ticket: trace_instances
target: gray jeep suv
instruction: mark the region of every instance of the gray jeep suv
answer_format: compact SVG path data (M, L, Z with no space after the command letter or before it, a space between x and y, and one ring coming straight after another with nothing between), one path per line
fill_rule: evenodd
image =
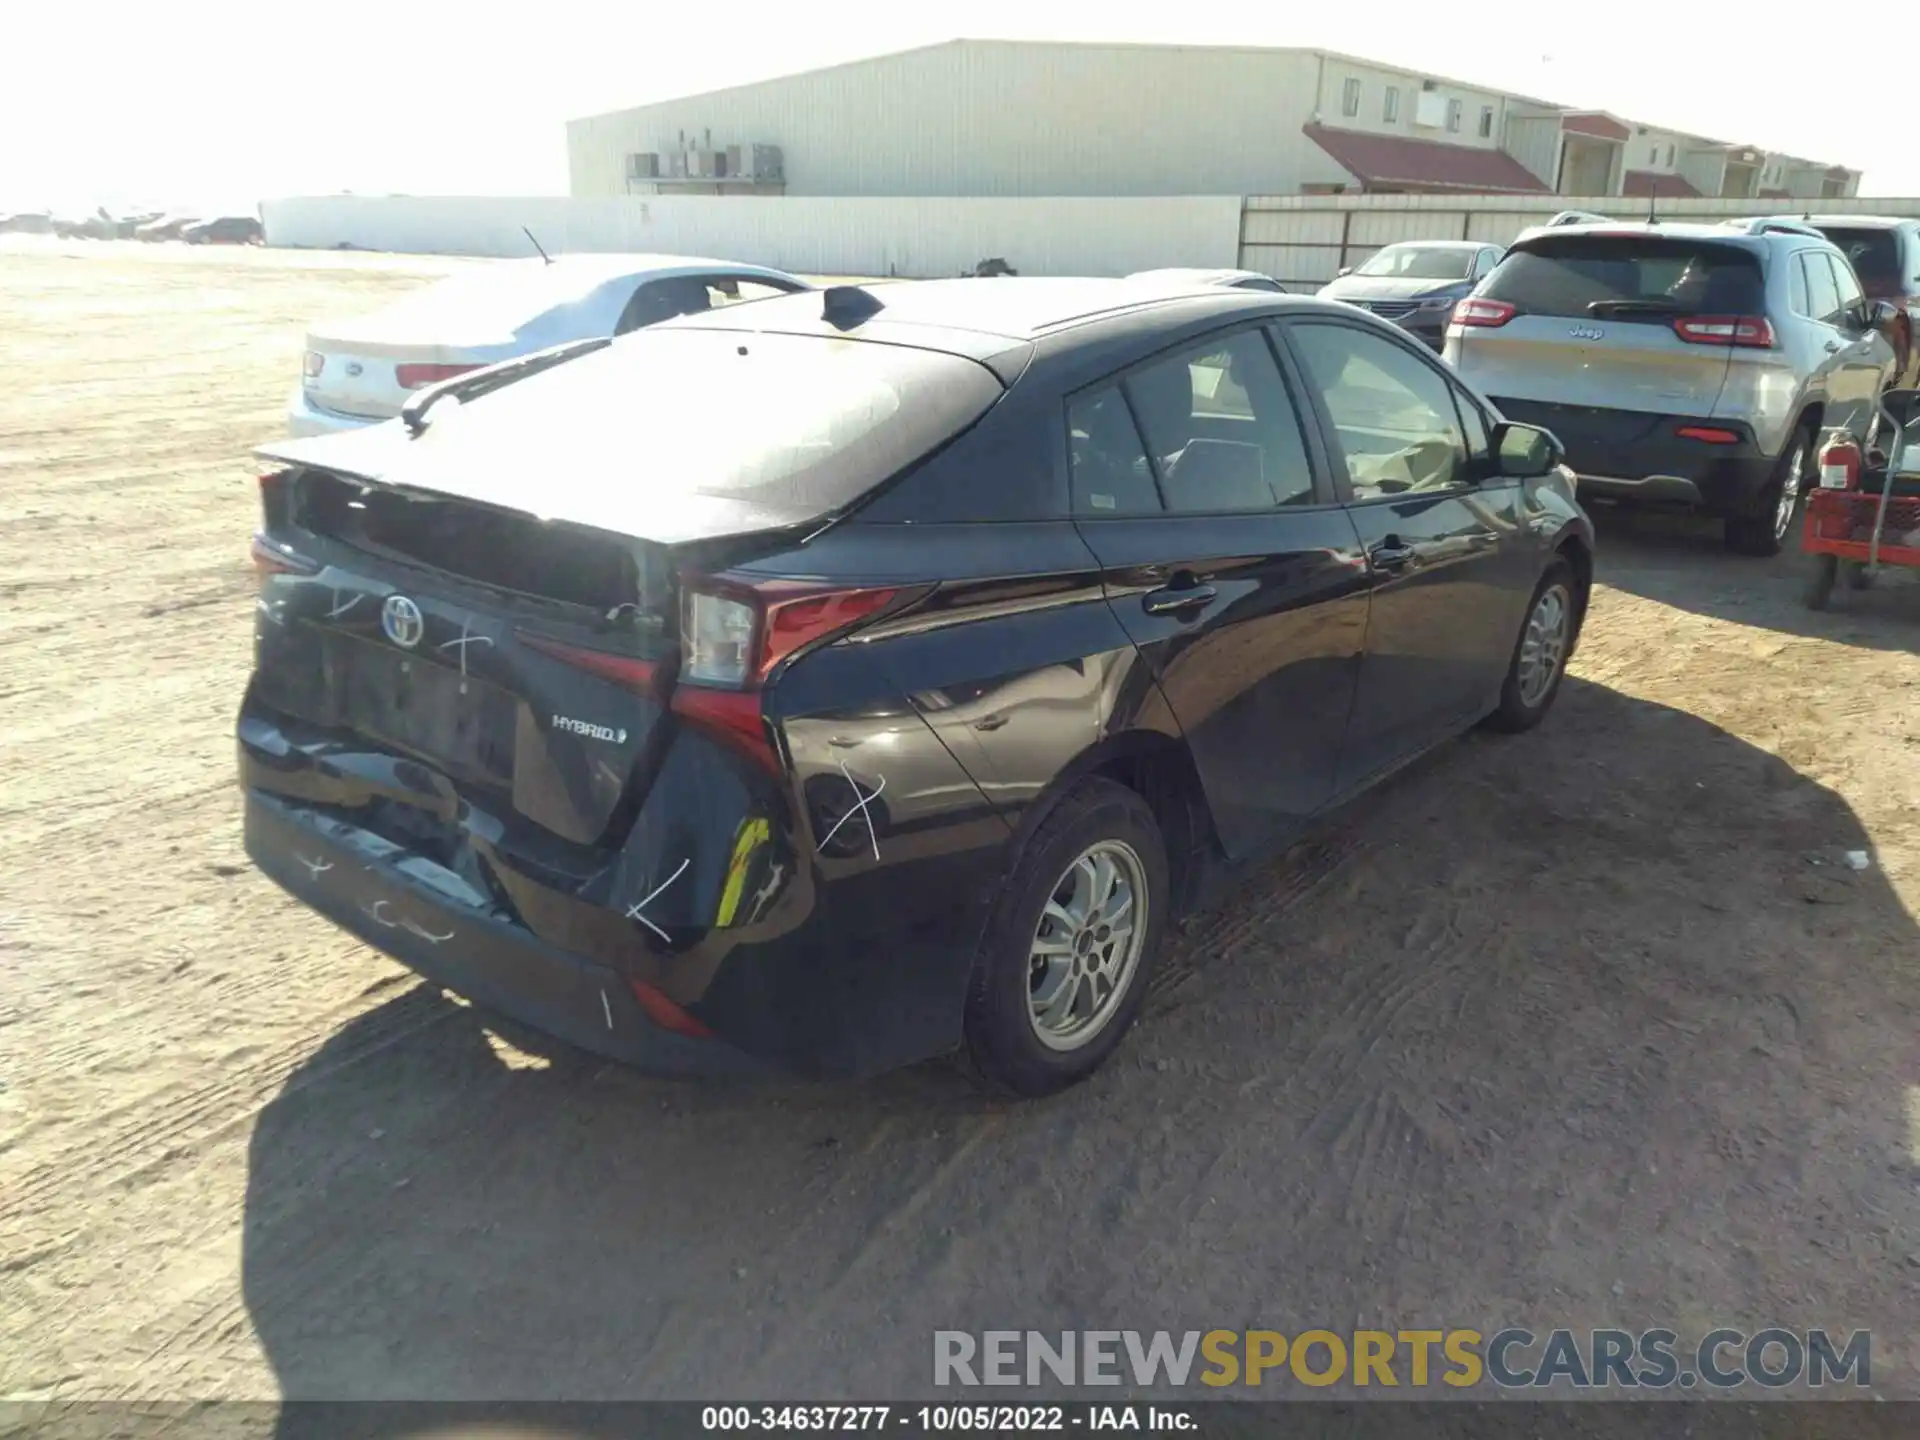
M1779 218L1710 223L1588 223L1544 229L1523 235L1475 292L1455 308L1443 351L1449 362L1511 420L1546 427L1562 441L1585 498L1693 507L1724 517L1726 545L1740 554L1771 555L1782 549L1822 431L1843 428L1866 443L1895 365L1894 349L1882 332L1892 312L1867 300L1846 256L1812 226Z

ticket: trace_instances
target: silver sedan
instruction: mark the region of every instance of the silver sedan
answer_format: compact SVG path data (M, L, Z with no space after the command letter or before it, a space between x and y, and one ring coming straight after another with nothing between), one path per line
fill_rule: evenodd
M301 381L288 408L288 429L297 438L370 425L397 416L412 392L467 371L574 340L616 335L675 316L813 287L779 270L724 261L682 256L584 254L494 263L453 275L359 319L316 325L308 334Z

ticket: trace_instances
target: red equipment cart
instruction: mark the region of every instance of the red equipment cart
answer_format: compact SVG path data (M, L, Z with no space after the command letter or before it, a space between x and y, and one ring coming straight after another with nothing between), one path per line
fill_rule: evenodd
M1920 567L1920 390L1895 390L1882 396L1881 410L1892 431L1888 455L1863 457L1857 445L1843 436L1822 450L1819 486L1807 494L1802 550L1813 558L1804 597L1809 609L1825 609L1843 569L1852 589L1868 589L1881 566Z

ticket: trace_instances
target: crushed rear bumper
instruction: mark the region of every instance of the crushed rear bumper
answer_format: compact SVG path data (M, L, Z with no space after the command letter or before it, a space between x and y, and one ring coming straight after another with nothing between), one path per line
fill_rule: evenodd
M283 889L345 930L426 978L480 1005L596 1054L656 1075L684 1077L762 1077L781 1072L718 1039L699 1039L667 1030L650 1019L621 974L543 942L452 872L332 817L249 788L245 795L244 842L249 858Z

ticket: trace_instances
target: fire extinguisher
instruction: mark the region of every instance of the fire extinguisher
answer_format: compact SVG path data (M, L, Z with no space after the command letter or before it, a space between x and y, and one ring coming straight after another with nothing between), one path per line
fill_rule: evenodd
M1819 484L1821 488L1833 490L1853 490L1859 487L1863 461L1862 451L1858 443L1849 435L1842 433L1829 442L1822 450L1819 457Z

